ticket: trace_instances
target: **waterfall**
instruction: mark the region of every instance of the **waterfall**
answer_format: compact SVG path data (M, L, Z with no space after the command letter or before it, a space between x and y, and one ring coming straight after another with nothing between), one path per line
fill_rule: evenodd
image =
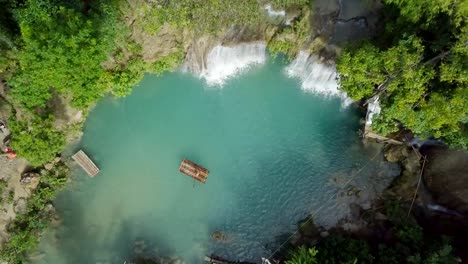
M278 24L290 25L294 17L288 18L287 19L287 14L285 10L274 10L271 4L267 4L264 6L264 10L266 11L267 16L278 21L278 18L280 23Z
M264 6L264 8L267 12L268 16L273 17L282 17L286 16L286 12L283 10L274 10L270 3Z
M286 69L288 76L298 78L302 81L301 87L303 90L331 97L337 97L342 99L342 105L347 106L353 102L343 91L339 90L338 79L338 74L334 65L329 65L322 63L316 55L311 55L301 50L295 59Z
M208 53L202 65L198 65L197 67L184 67L187 69L197 69L195 70L191 70L201 78L205 79L209 86L222 86L227 79L236 75L255 64L263 64L266 60L266 44L262 42L257 42L253 43L245 43L234 46L227 46L217 45Z
M430 210L437 212L443 213L460 217L463 217L463 215L458 212L454 210L449 209L443 206L436 204L431 203L426 205L426 207Z
M373 120L374 116L379 114L381 111L381 109L378 96L374 96L368 100L367 110L366 119L366 125L371 125Z

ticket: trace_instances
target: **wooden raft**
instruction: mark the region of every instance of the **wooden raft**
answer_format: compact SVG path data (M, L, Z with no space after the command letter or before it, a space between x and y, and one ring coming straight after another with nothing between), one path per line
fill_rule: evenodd
M99 172L100 170L91 160L82 150L79 150L76 154L72 156L73 160L75 160L90 177L92 177L96 176Z
M181 163L179 169L179 171L203 183L205 183L206 180L208 176L209 171L205 168L192 162L188 160L184 159Z

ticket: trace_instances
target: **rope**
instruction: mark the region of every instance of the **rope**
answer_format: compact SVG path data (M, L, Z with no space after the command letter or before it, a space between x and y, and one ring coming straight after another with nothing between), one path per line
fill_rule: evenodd
M424 156L423 163L420 171L419 178L414 195L412 201L411 205L409 209L407 217L409 217L411 213L416 197L418 192L422 177L422 176L424 169L426 161L426 157L428 156Z
M267 259L266 257L267 260L274 256L284 245L300 231L302 227L303 227L311 220L323 209L326 204L336 197L340 190L346 188L349 183L362 172L362 170L370 164L384 149L383 147L379 152L378 152L363 166L352 176L349 179L343 186L338 190L325 202L312 214L296 229L291 236L289 236Z

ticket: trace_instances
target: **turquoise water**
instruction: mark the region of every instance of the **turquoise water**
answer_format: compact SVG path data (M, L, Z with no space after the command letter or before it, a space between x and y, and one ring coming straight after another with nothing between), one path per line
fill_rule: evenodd
M280 242L277 238L296 229L296 222L311 213L317 213L315 221L325 225L332 224L348 210L332 196L338 188L330 182L332 177L348 177L369 161L371 153L362 147L357 133L359 117L355 109L342 109L340 100L327 98L301 91L298 81L286 77L281 64L270 63L253 69L230 81L223 87L207 88L204 82L188 74L172 73L159 77L147 76L130 96L122 99L104 98L88 116L80 145L95 161L102 170L96 178L90 178L77 168L74 174L74 182L56 200L57 212L63 220L61 225L48 231L40 245L40 250L45 254L40 263L120 263L137 253L183 257L187 263L199 263L203 255L215 254L233 259L258 262L261 256L267 256ZM211 170L205 186L178 172L180 161L185 157ZM363 171L355 182L365 184L371 182L370 178L381 163L374 162ZM211 234L216 231L222 232L226 239L220 242L212 239Z

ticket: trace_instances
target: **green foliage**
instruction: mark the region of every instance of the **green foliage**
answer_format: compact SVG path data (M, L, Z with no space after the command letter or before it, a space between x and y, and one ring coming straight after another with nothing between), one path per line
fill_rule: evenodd
M39 166L50 160L52 160L64 146L65 142L64 135L53 128L53 121L51 117L44 119L37 117L30 122L13 120L10 124L10 128L13 134L11 145L18 155L25 158L34 166Z
M392 4L398 6L400 10L401 16L406 18L415 23L420 23L424 26L429 26L438 16L442 14L446 14L452 17L456 25L459 25L464 20L468 10L468 4L466 1L450 0L433 0L429 1L413 0L385 0L384 2L387 4Z
M430 252L426 255L422 256L419 254L414 255L407 258L407 263L412 264L441 264L458 263L459 261L453 257L452 247L448 244L444 244L439 248L434 251Z
M17 53L13 50L8 49L4 50L0 50L0 74L1 74L6 78L11 78L11 76L13 72L16 68L16 59Z
M381 70L383 62L383 56L380 55L378 49L369 43L365 43L357 50L346 50L340 57L337 66L337 70L341 73L340 83L341 87L345 90L350 97L355 100L359 100L363 98L369 97L374 94L375 86L384 81L385 77Z
M309 0L274 0L270 1L272 5L275 9L285 9L292 6L304 6L309 5L311 1Z
M131 91L131 88L138 84L142 80L144 76L146 65L142 59L138 58L131 60L127 62L125 69L115 71L111 73L108 73L109 77L109 86L113 88L112 94L116 96L121 97L128 95Z
M380 263L385 264L398 264L402 263L421 264L453 264L458 263L458 258L454 255L452 250L451 241L445 237L435 236L424 233L422 228L418 225L414 219L406 216L406 211L401 208L399 202L390 199L385 202L383 211L388 218L389 231L393 234L391 240L371 241L353 238L349 235L345 234L333 234L323 239L312 249L314 253L313 256L309 256L307 249L302 248L295 249L286 264L307 263L334 264Z
M426 89L427 83L433 76L432 72L423 67L417 67L421 62L423 52L420 40L413 36L402 40L395 46L382 52L370 43L365 43L357 50L350 50L345 52L338 62L338 69L342 75L340 82L341 86L345 89L354 100L359 100L373 95L377 86L385 82L385 88L390 92L404 94L404 100L400 100L395 103L404 104L413 104L419 99Z
M315 248L310 248L308 249L304 247L300 247L292 252L290 259L285 262L287 264L314 264L318 263L316 257L316 256L318 252Z
M65 165L59 164L54 170L42 175L38 186L27 202L27 208L25 214L18 215L8 229L11 235L7 242L0 251L0 258L10 264L18 264L26 262L26 253L36 247L39 241L39 237L41 233L47 226L48 221L51 217L51 213L44 210L46 204L51 203L52 201L67 181L67 176L68 170Z
M276 57L280 54L284 54L287 55L288 59L292 59L296 53L297 53L298 49L297 45L293 42L288 40L281 40L273 39L273 40L269 42L268 47L269 53L270 51L271 56Z
M413 131L418 137L425 138L432 136L442 139L454 147L468 148L468 113L464 107L468 101L468 35L468 4L464 1L441 0L433 1L413 1L387 0L383 11L385 30L381 37L371 42L363 43L356 48L347 49L339 59L337 67L341 75L340 85L354 100L367 99L375 95L379 95L382 108L381 113L373 123L373 129L383 135L399 130L399 124Z
M285 28L278 34L268 43L268 47L270 54L274 57L278 56L279 54L283 54L287 56L289 60L293 59L302 46L309 36L310 31L309 14L307 11L306 14L301 17L300 20L295 23L291 26Z
M342 236L329 236L322 241L317 247L318 252L317 257L318 263L325 264L343 264L366 263L372 263L373 257L370 252L370 248L368 244L364 241Z
M159 59L151 65L150 70L150 72L155 73L158 75L160 75L164 72L173 70L181 64L183 60L185 55L182 49L178 49L178 50L171 53Z
M51 97L51 88L65 94L73 94L72 102L74 106L81 108L88 106L101 96L108 87L100 85L106 83L98 80L104 75L104 70L99 63L106 59L113 47L114 31L118 25L115 21L115 15L109 12L98 14L91 11L86 15L68 6L50 1L30 0L27 3L14 11L21 31L23 46L18 55L19 69L8 82L13 88L13 94L16 100L24 104L27 108L32 109L37 106L45 106L46 101ZM101 5L100 10L109 10Z
M159 75L166 71L174 70L183 61L184 53L182 49L179 49L159 59L151 64L144 62L142 58L138 57L130 59L126 64L124 69L118 69L109 73L109 86L113 87L112 94L119 97L128 95L131 91L131 88L137 85L143 78L145 72L155 73L155 74Z
M218 32L224 28L235 25L252 25L258 22L264 15L263 11L256 0L244 0L241 5L236 1L209 0L205 1L184 0L174 1L168 1L158 0L149 5L142 6L142 12L146 15L137 22L143 24L145 30L155 33L165 24L180 28L189 28L204 32Z

